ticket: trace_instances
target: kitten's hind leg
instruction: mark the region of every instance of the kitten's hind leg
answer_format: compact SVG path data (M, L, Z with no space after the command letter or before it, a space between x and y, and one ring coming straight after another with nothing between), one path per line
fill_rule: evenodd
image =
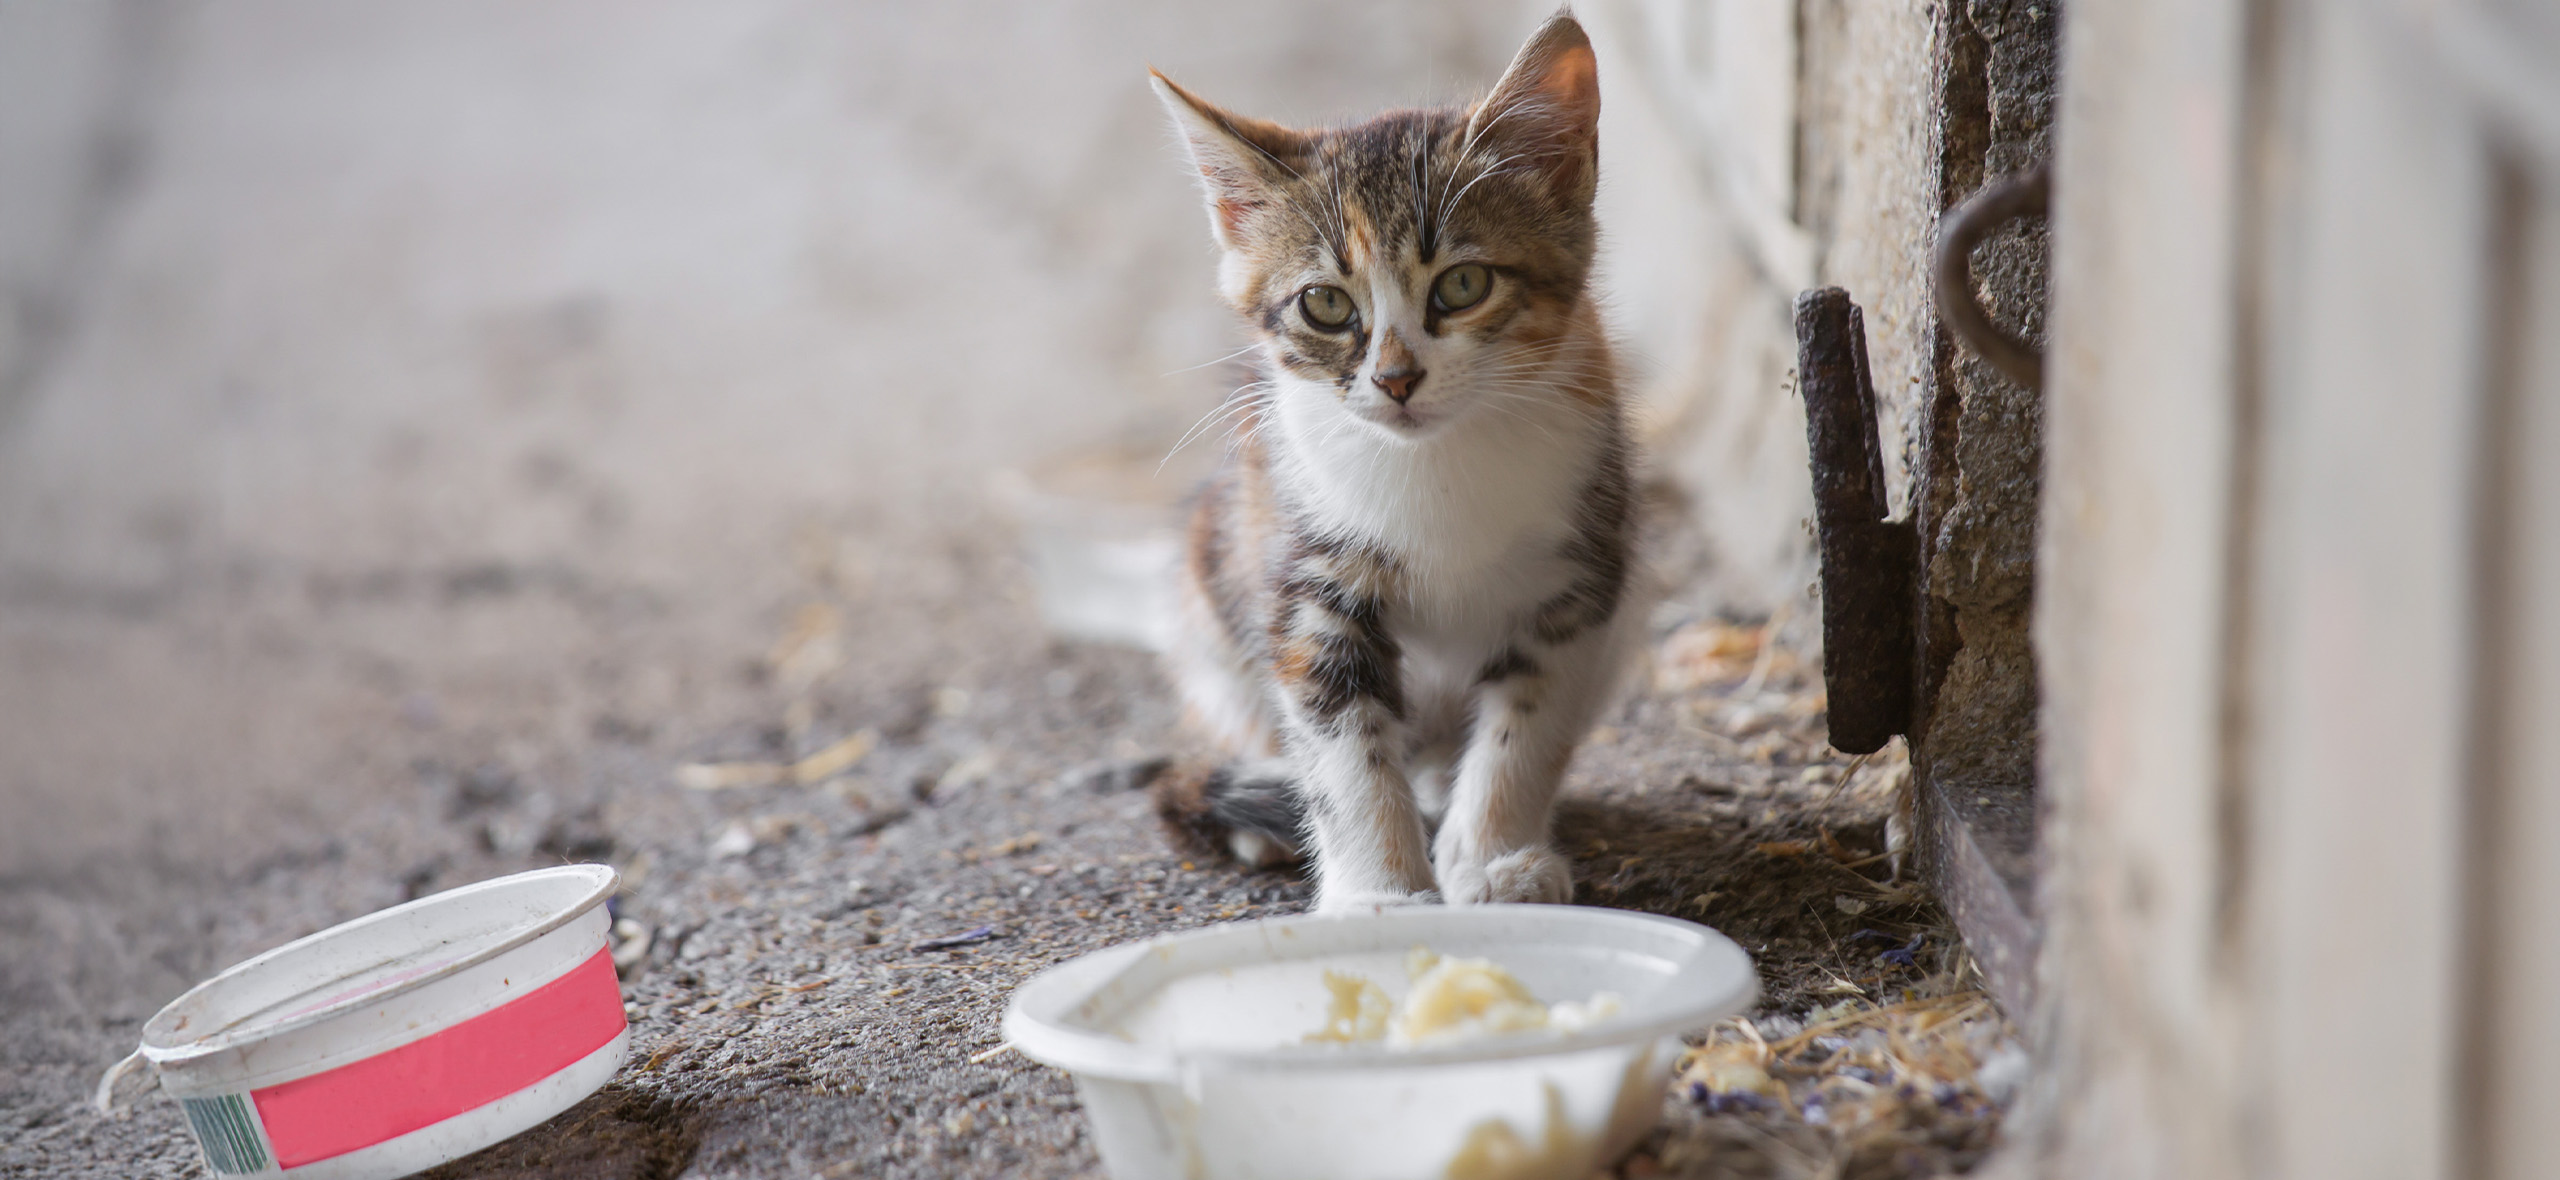
M1234 625L1220 615L1209 591L1199 585L1196 577L1185 576L1180 585L1180 606L1165 649L1166 664L1185 707L1186 719L1231 757L1267 758L1278 754L1278 741L1270 704L1263 690L1262 674L1233 635Z
M1297 788L1297 768L1277 758L1218 766L1186 765L1169 768L1155 777L1148 789L1171 844L1182 854L1205 858L1230 857L1251 868L1272 868L1298 859L1305 823L1303 804Z
M1416 719L1406 727L1415 736L1401 759L1417 806L1428 828L1435 828L1446 814L1458 763L1462 756L1466 720L1463 712L1472 704L1461 695L1444 704L1420 706Z

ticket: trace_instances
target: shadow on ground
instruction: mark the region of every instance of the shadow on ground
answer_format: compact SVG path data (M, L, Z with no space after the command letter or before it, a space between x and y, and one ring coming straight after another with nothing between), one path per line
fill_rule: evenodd
M571 1177L587 1180L673 1180L691 1167L701 1139L701 1119L695 1110L663 1097L638 1092L612 1084L532 1131L419 1175L420 1180L502 1180Z

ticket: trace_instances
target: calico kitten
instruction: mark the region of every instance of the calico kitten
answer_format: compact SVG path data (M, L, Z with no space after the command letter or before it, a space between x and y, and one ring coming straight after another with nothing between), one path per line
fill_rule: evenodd
M1391 112L1354 127L1306 132L1227 112L1156 73L1153 85L1180 126L1205 185L1223 295L1252 335L1262 380L1231 401L1230 454L1192 516L1173 671L1192 713L1247 762L1157 782L1158 804L1176 838L1264 860L1312 843L1319 911L1406 902L1568 901L1568 863L1550 847L1551 804L1572 751L1613 687L1630 634L1631 460L1611 356L1591 291L1598 95L1591 43L1568 12L1537 30L1489 96L1469 107Z

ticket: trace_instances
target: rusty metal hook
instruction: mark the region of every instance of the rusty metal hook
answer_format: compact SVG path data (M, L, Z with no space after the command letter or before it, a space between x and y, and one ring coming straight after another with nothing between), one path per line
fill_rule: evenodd
M1975 298L1970 259L1971 250L2003 224L2023 215L2043 215L2048 208L2049 184L2047 165L2040 163L2028 171L1987 185L1946 216L1940 223L1933 262L1934 298L1939 314L1948 327L1985 361L2025 389L2042 388L2041 350L1996 325Z

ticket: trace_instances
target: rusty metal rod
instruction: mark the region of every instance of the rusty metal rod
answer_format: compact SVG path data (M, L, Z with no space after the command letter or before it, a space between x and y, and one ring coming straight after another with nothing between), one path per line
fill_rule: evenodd
M1943 321L1982 359L2023 388L2034 390L2042 387L2042 358L2039 349L1995 324L1976 299L1970 260L1971 251L2004 223L2022 216L2042 216L2048 208L2049 186L2046 165L2040 164L2028 171L1985 186L1941 220L1933 261L1934 302Z
M1916 533L1910 521L1890 521L1875 396L1868 367L1862 312L1842 289L1826 288L1800 294L1794 312L1820 552L1825 681L1830 744L1852 755L1872 752L1909 727L1914 695Z

